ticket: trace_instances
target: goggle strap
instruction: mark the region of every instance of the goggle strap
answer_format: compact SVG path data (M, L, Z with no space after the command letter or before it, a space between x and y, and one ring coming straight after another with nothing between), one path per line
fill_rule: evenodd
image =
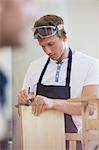
M64 28L64 24L60 24L55 27L56 26L45 26L33 27L32 25L32 29L33 29L46 28L51 27L55 29L57 26L58 30L60 30Z
M64 29L64 24L60 24L57 26L58 30Z

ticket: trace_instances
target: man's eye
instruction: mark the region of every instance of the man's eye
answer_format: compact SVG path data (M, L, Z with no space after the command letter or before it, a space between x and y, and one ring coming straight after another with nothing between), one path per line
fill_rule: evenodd
M45 46L40 46L43 48L45 48Z
M54 45L54 43L50 43L47 45L52 46Z

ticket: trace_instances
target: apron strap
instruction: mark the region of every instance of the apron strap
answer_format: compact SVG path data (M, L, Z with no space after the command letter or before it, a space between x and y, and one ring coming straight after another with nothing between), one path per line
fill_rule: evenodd
M66 86L70 86L70 81L71 73L72 61L72 51L69 47L68 61L67 69L66 82Z
M39 79L39 83L41 83L42 79L46 69L48 64L49 64L50 58L51 57L49 57L42 71Z

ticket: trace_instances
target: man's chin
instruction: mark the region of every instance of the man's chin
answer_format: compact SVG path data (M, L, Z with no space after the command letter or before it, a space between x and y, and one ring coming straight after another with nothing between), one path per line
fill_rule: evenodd
M53 59L51 60L56 60L58 59L54 56L49 58Z

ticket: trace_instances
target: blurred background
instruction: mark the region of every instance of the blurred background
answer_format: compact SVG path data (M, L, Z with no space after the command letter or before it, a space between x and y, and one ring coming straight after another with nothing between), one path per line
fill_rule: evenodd
M26 71L31 61L35 60L36 58L40 57L44 54L43 52L34 39L33 41L31 27L36 18L43 16L41 15L51 14L55 14L62 17L64 19L66 31L68 32L69 41L69 45L73 50L77 50L85 53L98 59L99 59L99 0L49 0L51 1L43 0L23 0L21 1L23 14L27 19L25 21L25 27L23 33L23 39L22 41L23 45L19 47L7 45L0 48L0 68L4 73L7 77L6 94L5 92L7 99L6 97L5 112L7 117L13 124L14 122L14 126L10 126L10 130L9 136L10 142L8 143L12 142L11 138L13 137L13 150L21 150L20 132L19 121L19 117L17 111L17 109L13 106L18 103L17 102L17 94L21 88ZM16 24L15 20L13 24Z

